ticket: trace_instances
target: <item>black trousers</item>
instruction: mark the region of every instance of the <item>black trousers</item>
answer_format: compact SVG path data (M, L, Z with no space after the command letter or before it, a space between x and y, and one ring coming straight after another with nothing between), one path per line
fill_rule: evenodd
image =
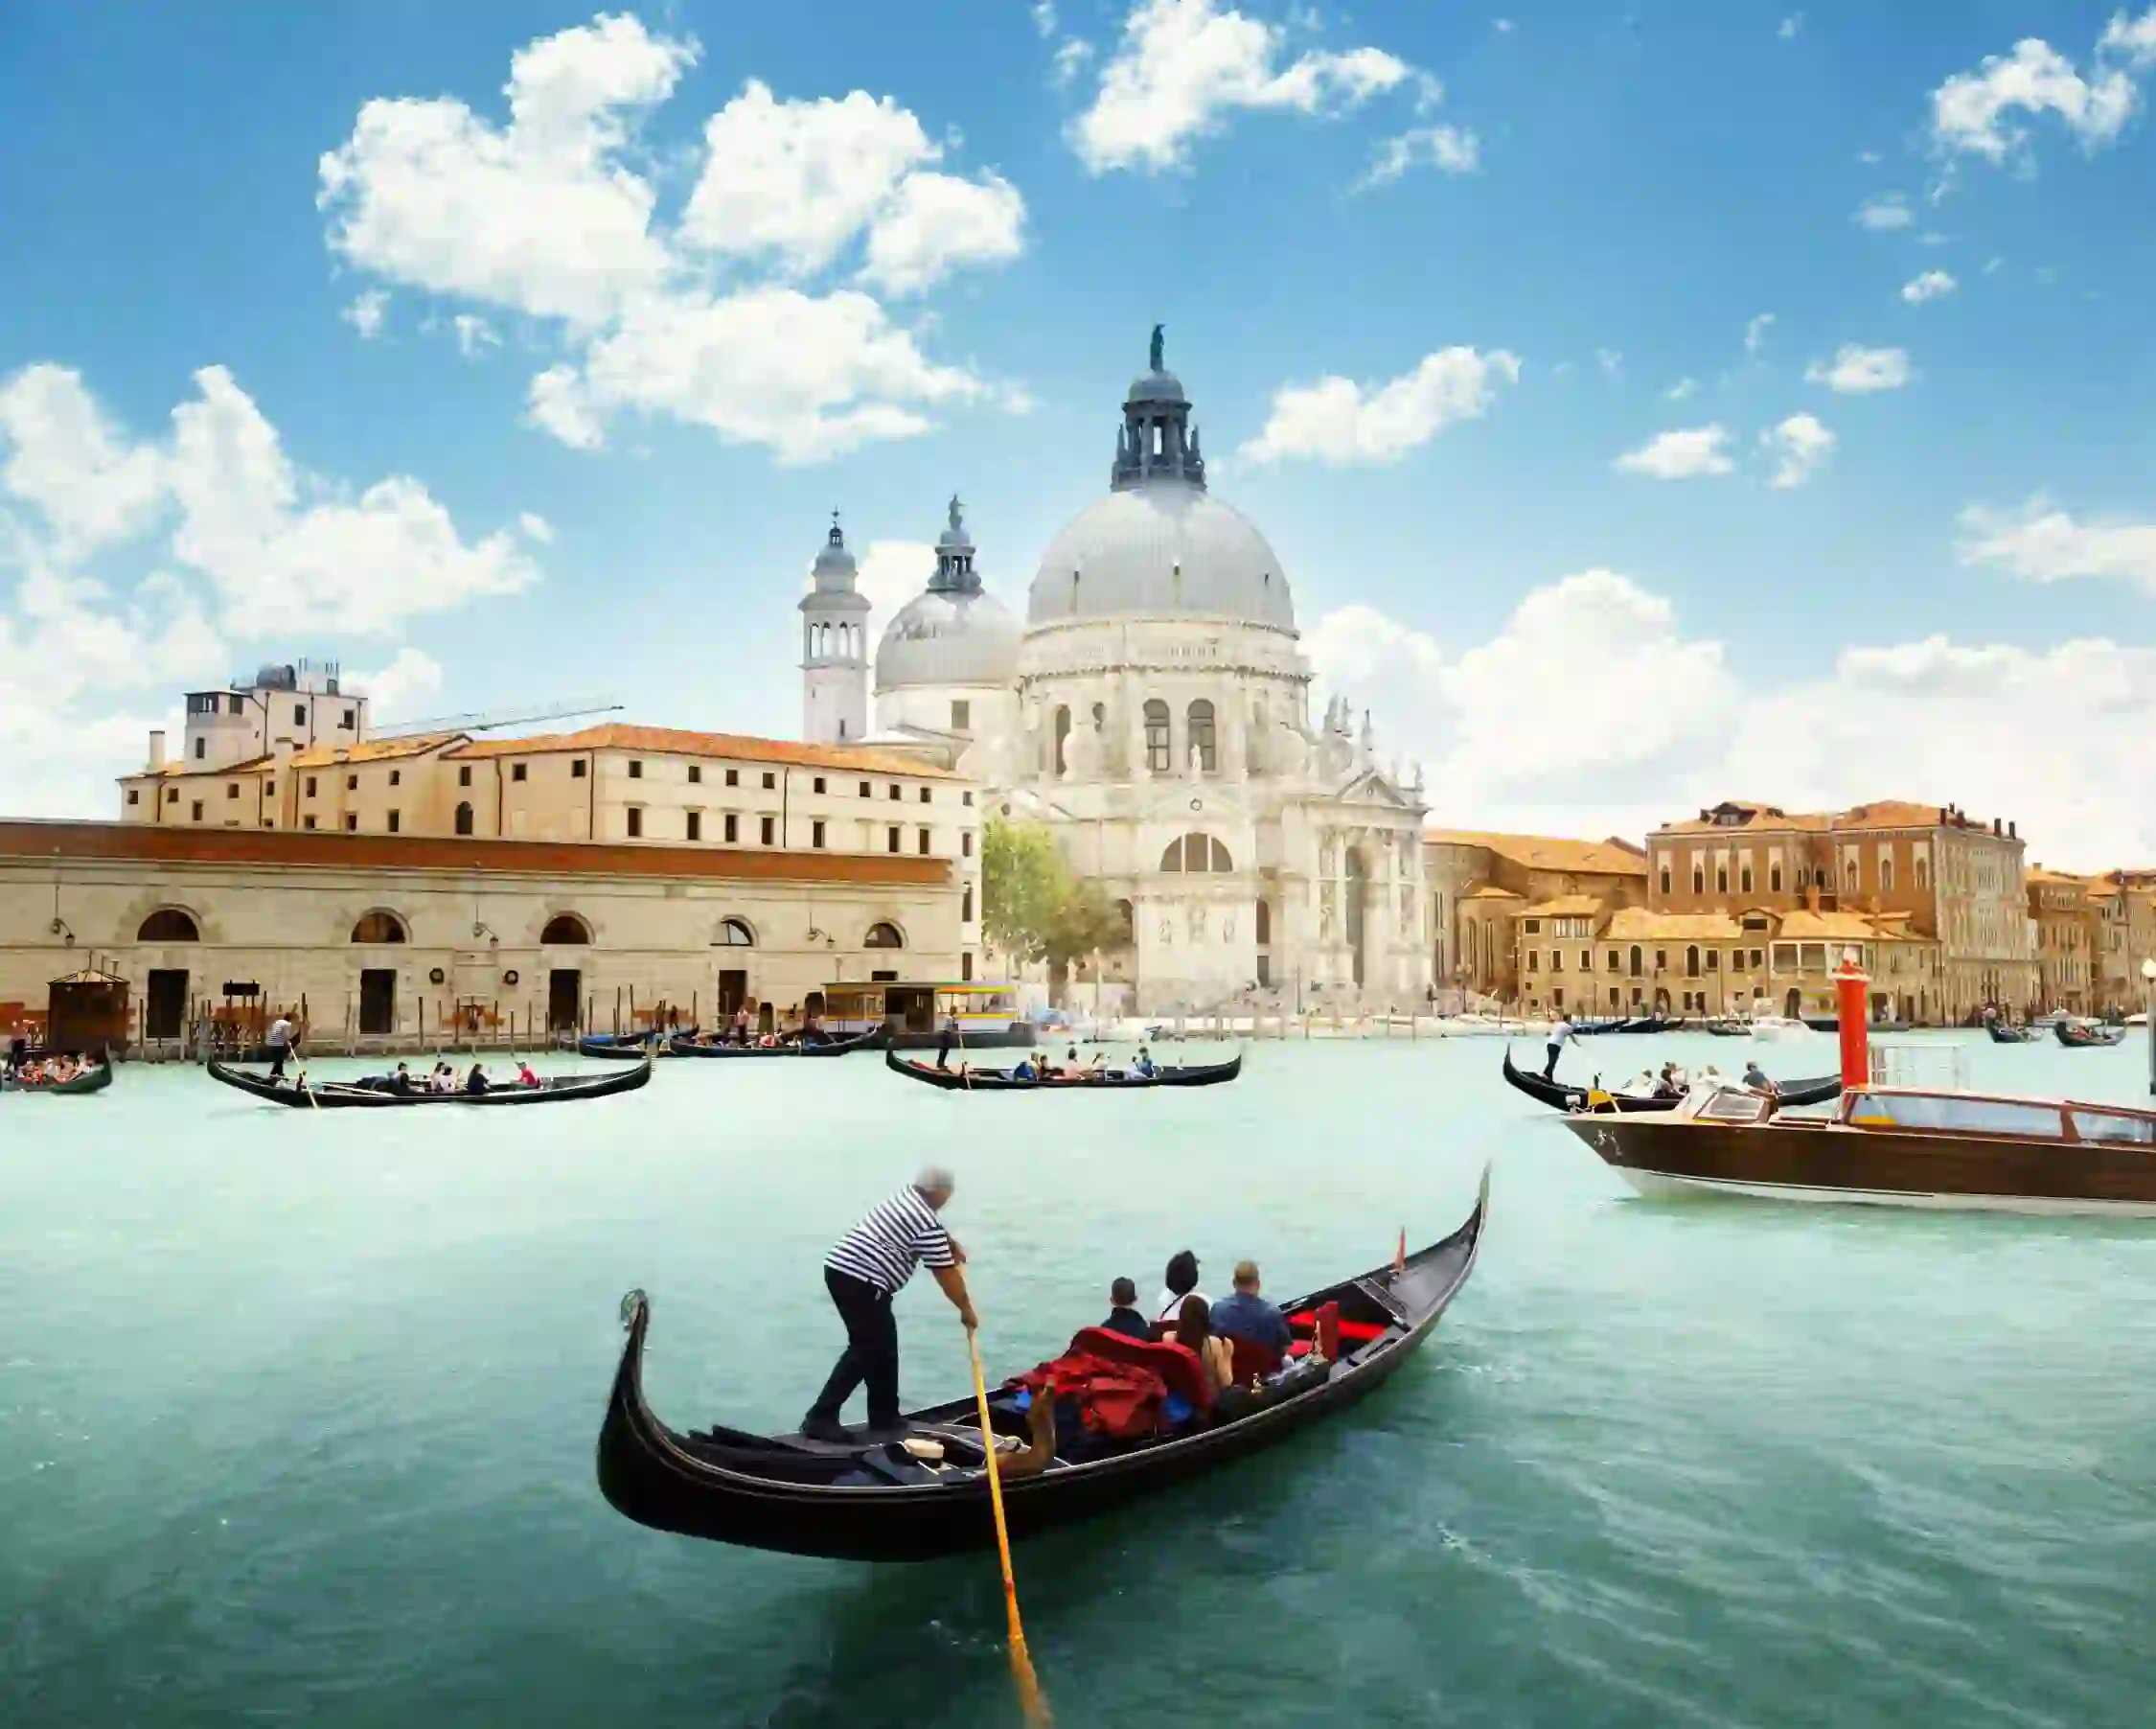
M270 1078L280 1078L284 1075L288 1048L284 1046L272 1046L270 1049L271 1057Z
M1552 1041L1547 1047L1548 1054L1544 1078L1551 1078L1561 1051L1561 1044Z
M827 1267L824 1272L827 1289L844 1326L848 1342L825 1385L811 1408L809 1416L836 1420L856 1389L866 1383L869 1426L895 1426L900 1417L898 1398L899 1349L891 1294L851 1275Z

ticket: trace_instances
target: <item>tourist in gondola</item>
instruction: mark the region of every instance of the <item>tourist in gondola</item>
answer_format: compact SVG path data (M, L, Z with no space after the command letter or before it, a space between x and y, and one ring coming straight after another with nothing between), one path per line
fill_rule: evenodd
M1151 1342L1152 1327L1136 1306L1136 1289L1133 1280L1125 1277L1119 1277L1112 1281L1111 1289L1111 1312L1100 1325L1105 1328L1142 1342Z
M1164 1287L1157 1308L1157 1323L1172 1324L1179 1318L1184 1299L1198 1294L1199 1263L1194 1252L1186 1249L1177 1253L1168 1262L1164 1274Z
M519 1058L517 1062L517 1072L518 1084L526 1088L537 1089L541 1085L539 1079L527 1061Z
M1778 1097L1778 1088L1764 1072L1755 1057L1748 1061L1743 1077L1743 1084L1746 1089L1771 1099Z
M978 1326L963 1277L964 1252L938 1216L954 1192L954 1176L941 1166L928 1166L910 1184L881 1204L842 1237L826 1257L823 1277L848 1339L824 1387L803 1419L800 1432L811 1440L842 1444L855 1439L838 1418L855 1389L866 1384L870 1441L903 1439L905 1432L899 1406L899 1343L891 1299L925 1263L971 1333Z
M1216 1395L1233 1383L1232 1348L1227 1339L1219 1335L1211 1326L1211 1307L1204 1297L1194 1294L1182 1300L1170 1341L1193 1351L1200 1360L1210 1392Z
M482 1065L475 1061L471 1067L463 1084L462 1091L469 1095L483 1095L491 1090L491 1083L486 1075Z
M1271 1349L1276 1360L1286 1354L1292 1339L1287 1323L1278 1306L1262 1299L1259 1269L1254 1261L1243 1260L1234 1269L1232 1294L1212 1308L1210 1321L1213 1331L1229 1339L1243 1339Z
M429 1077L429 1090L435 1094L447 1095L456 1092L456 1082L453 1069L445 1061L438 1060Z
M1574 1028L1569 1020L1561 1015L1551 1029L1547 1047L1547 1057L1544 1079L1552 1079L1557 1062L1564 1045L1575 1036Z
M1010 1077L1015 1080L1030 1081L1041 1077L1033 1058L1029 1052L1021 1055L1010 1072Z
M387 1080L383 1090L400 1096L408 1096L415 1091L407 1063L400 1062Z

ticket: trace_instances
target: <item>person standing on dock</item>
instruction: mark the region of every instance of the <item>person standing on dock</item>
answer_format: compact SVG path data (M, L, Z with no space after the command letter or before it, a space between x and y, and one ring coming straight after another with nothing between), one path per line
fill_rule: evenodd
M1551 1079L1563 1046L1576 1035L1571 1023L1561 1015L1551 1029L1547 1047L1547 1058L1544 1079Z
M899 1345L891 1301L919 1265L926 1264L970 1332L978 1326L963 1277L964 1253L938 1217L954 1191L954 1178L946 1168L930 1165L854 1227L831 1251L824 1265L825 1283L847 1333L847 1343L824 1387L801 1423L801 1435L810 1440L844 1445L857 1439L839 1422L839 1414L857 1387L866 1384L869 1441L902 1439L905 1432L899 1410Z

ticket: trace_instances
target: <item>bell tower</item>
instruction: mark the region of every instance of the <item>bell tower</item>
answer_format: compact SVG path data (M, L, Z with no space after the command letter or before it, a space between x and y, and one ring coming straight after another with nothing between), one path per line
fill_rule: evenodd
M827 541L813 565L814 587L798 603L803 618L803 739L811 744L857 744L867 734L868 645L866 625L872 603L856 588L857 568L835 510Z

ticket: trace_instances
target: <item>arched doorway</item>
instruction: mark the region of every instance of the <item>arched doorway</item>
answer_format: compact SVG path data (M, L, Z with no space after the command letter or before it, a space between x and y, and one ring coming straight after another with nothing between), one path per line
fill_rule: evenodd
M1367 972L1365 952L1367 929L1366 907L1369 886L1368 864L1359 846L1349 845L1346 850L1346 873L1344 917L1346 939L1350 950L1353 982L1360 989L1365 984Z

